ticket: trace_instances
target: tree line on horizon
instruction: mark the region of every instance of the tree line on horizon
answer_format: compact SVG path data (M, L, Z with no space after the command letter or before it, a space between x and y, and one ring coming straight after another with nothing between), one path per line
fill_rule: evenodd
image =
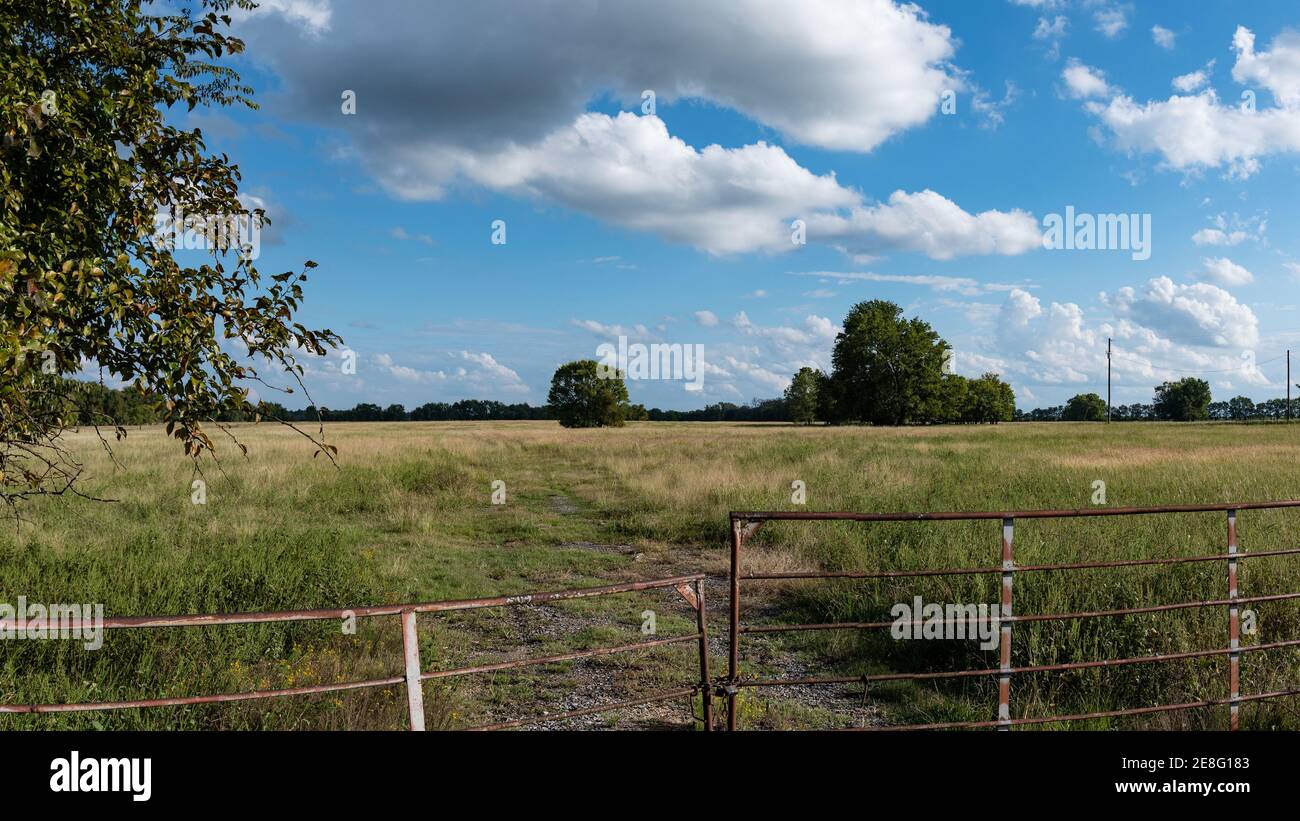
M558 418L552 406L470 399L453 402L429 402L409 410L400 404L381 405L363 402L345 410L311 406L292 410L279 403L263 401L255 404L257 416L296 422L313 422L319 419L328 422L389 421L552 421ZM764 399L756 398L745 404L718 402L693 410L644 409L638 405L628 405L627 421L740 422L808 422L807 404L797 408L788 397ZM79 392L83 397L74 412L79 425L119 423L125 425L159 424L163 419L153 402L131 390L110 389L97 383L79 382ZM1204 420L1217 421L1281 420L1286 417L1286 399L1280 398L1257 402L1240 395L1230 400L1206 403ZM1104 399L1095 393L1078 395L1065 404L1027 411L1015 410L1011 422L1068 421L1103 421L1106 417ZM1111 418L1117 422L1178 420L1175 416L1162 416L1154 402L1114 405ZM255 413L223 414L217 422L254 422ZM1292 417L1300 419L1300 397L1292 400ZM805 402L807 393L795 392Z
M1209 384L1205 380L1188 377L1176 381L1163 383L1157 387L1152 403L1111 406L1111 421L1223 421L1278 420L1288 418L1286 398L1276 398L1256 403L1248 397L1238 396L1226 401L1213 402ZM1074 395L1066 404L1016 413L1016 421L1104 421L1107 417L1105 400L1095 393ZM1300 417L1300 399L1291 399L1290 417Z
M1062 405L1025 411L1016 409L1013 389L994 372L973 379L947 371L951 347L921 318L906 319L896 303L876 299L853 306L833 346L831 373L804 366L794 375L783 396L741 403L719 402L688 411L656 409L630 403L622 374L603 374L595 360L577 360L557 368L545 406L475 399L426 403L409 410L400 404L359 403L348 410L311 406L292 410L277 402L260 401L245 411L227 411L215 417L217 422L244 422L265 419L290 422L465 421L554 420L568 427L618 426L628 421L777 422L874 425L991 424L1014 421L1105 421L1107 404L1097 393L1078 394ZM1113 406L1109 417L1114 421L1270 420L1286 418L1286 399L1273 399L1258 403L1244 396L1214 403L1208 382L1193 376L1157 386L1151 403ZM152 424L165 419L160 404L135 390L113 390L97 383L77 382L75 411L78 424ZM1300 399L1292 400L1292 416L1300 416Z
M531 405L527 403L506 403L494 400L466 399L453 402L429 402L408 410L403 404L382 405L362 402L350 408L337 409L313 405L293 410L277 402L259 401L248 412L219 414L216 422L250 422L260 418L293 422L360 422L383 421L471 421L556 420L555 410L549 405ZM71 380L76 402L70 405L68 415L80 425L101 424L145 425L163 422L163 416L150 398L130 389L113 389L94 382ZM640 405L628 405L626 418L632 421L738 421L791 422L784 398L764 399L755 398L748 403L717 402L698 409L682 410L647 409Z

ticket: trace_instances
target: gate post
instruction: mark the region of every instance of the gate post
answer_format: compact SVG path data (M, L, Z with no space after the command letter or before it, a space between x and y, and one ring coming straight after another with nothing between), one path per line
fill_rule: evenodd
M727 694L728 731L737 730L737 687L739 660L739 584L740 554L742 538L742 523L733 517L731 523L730 564L730 600L728 689Z
M421 677L421 666L418 642L417 615L414 610L403 610L401 614L406 684L408 700L409 730L414 731L425 731L425 720Z
M712 710L712 696L709 667L704 578L695 581L695 590L697 602L697 630L699 634L699 651L700 683L704 728L706 732L712 731L713 727Z
M1010 697L1012 657L1011 651L1012 625L1008 620L1013 614L1012 601L1014 570L1013 544L1014 532L1014 518L1004 517L1002 521L1002 544L1001 555L1002 561L1000 613L1000 659L998 684L999 698L997 719L999 732L1010 730Z
M1239 680L1240 662L1239 645L1240 625L1239 608L1235 601L1229 607L1229 678L1230 700L1230 730L1239 730ZM1227 517L1229 558L1227 563L1228 583L1228 599L1233 600L1238 599L1238 561L1235 557L1238 552L1236 525L1237 510L1228 510Z

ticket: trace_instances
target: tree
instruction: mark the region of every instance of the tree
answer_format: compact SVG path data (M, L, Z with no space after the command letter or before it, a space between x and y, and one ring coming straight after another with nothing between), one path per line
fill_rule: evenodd
M602 373L600 364L593 360L579 360L563 365L554 373L547 401L563 427L586 427L623 426L627 410L628 395L622 372Z
M1156 417L1163 420L1186 421L1204 420L1208 418L1208 407L1211 401L1210 386L1206 381L1192 377L1187 377L1175 382L1165 382L1157 387L1153 402Z
M625 416L627 421L647 421L649 417L649 413L643 404L631 404L627 406Z
M1244 396L1238 396L1229 400L1227 410L1229 418L1236 420L1242 420L1249 419L1255 416L1256 409L1255 404L1252 400Z
M265 383L252 363L261 362L301 386L302 369L294 352L322 355L341 340L329 330L311 331L292 320L302 301L307 268L262 279L246 244L218 229L236 225L259 231L266 215L239 200L239 169L224 156L208 153L199 129L181 130L167 123L166 114L177 107L253 105L237 73L217 60L243 51L243 43L225 33L230 7L252 8L249 0L196 0L197 12L175 6L155 15L135 1L9 0L0 5L0 284L0 498L9 504L26 495L70 491L81 468L61 444L61 434L71 422L66 405L82 399L62 378L90 362L147 399L190 457L217 453L205 426L224 416L252 413L247 382ZM200 264L178 262L175 248L156 237L160 213L182 218L208 246ZM243 343L239 359L222 345L229 339ZM93 423L119 425L120 420L96 414ZM331 458L335 448L307 434Z
M1067 403L1061 415L1062 421L1104 421L1106 417L1106 403L1098 394L1093 393L1075 395Z
M930 421L941 424L967 421L962 418L971 403L971 380L958 374L944 374L941 379L941 386L938 399L933 403L933 414Z
M812 424L818 418L818 390L820 382L820 372L810 367L803 367L794 376L784 395L788 411L793 422L800 424Z
M1013 421L1016 411L1014 390L995 373L989 372L984 374L978 379L968 381L965 404L960 415L960 421L971 423L985 423L994 424Z
M841 408L843 404L840 400L840 385L827 374L819 370L817 374L816 407L816 419L829 424L837 424L842 421Z
M836 383L837 415L848 421L858 421L881 425L897 425L925 421L934 415L933 403L939 399L942 387L942 364L947 345L928 324L918 318L903 319L901 308L893 302L874 300L857 304L851 309L835 342L832 357L833 367L832 380Z

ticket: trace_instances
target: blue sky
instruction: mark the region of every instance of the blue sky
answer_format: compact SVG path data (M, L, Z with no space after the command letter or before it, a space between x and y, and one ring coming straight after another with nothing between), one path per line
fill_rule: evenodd
M1300 345L1295 309L1300 247L1293 235L1300 128L1300 35L1292 2L1119 3L1108 0L928 0L913 8L881 0L803 2L471 4L279 0L236 22L250 49L238 64L263 107L257 111L197 111L176 121L202 128L210 146L240 162L246 192L264 204L274 224L263 233L259 267L270 273L317 261L302 320L338 331L357 360L355 374L342 367L344 353L308 363L308 384L317 402L331 407L484 398L543 404L553 369L625 334L632 341L701 344L708 365L700 392L671 379L630 382L632 400L671 409L778 395L791 374L804 364L828 369L834 334L852 303L887 298L929 321L955 348L958 373L998 372L1014 386L1020 408L1058 404L1078 392L1105 392L1105 337L1115 337L1115 403L1149 402L1154 384L1188 374L1203 374L1220 400L1241 393L1260 400L1284 393L1282 351ZM1124 250L1042 248L1043 219L1069 207L1082 214L1150 215L1150 258ZM805 222L806 244L790 241L795 219ZM506 243L491 242L495 219L506 223ZM355 92L355 114L341 109L347 91ZM643 90L655 91L653 114L644 107Z

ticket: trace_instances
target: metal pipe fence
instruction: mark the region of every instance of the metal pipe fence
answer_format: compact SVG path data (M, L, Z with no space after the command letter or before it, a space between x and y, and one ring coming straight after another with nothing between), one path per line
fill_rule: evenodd
M402 630L404 674L356 681L221 694L87 703L26 704L0 704L0 713L56 713L196 705L326 693L369 688L382 688L405 684L409 730L425 730L422 682L430 680L509 670L688 643L698 645L698 684L577 710L468 728L475 730L496 730L549 722L630 707L702 695L703 729L713 729L703 573L668 578L575 589L473 599L343 608L163 616L107 617L99 626L108 629L135 629L271 623L399 616ZM417 616L422 613L440 613L558 602L670 588L696 612L696 633L544 656L442 670L423 671L420 655ZM77 620L66 620L58 625L72 631L82 629ZM16 626L0 620L0 631Z
M1241 605L1300 599L1300 591L1242 597L1237 582L1238 563L1249 559L1300 554L1300 548L1240 552L1236 525L1239 511L1300 507L1300 499L1257 503L992 512L871 513L782 511L731 512L728 675L713 680L710 671L704 573L576 589L473 599L342 608L106 618L97 626L108 629L139 629L292 622L397 616L402 627L403 674L363 680L232 693L85 703L0 704L0 713L53 713L200 705L405 685L409 728L423 731L425 722L422 685L425 681L511 670L694 642L698 650L698 683L586 708L483 725L471 730L498 730L549 722L700 695L704 730L714 729L712 697L719 694L727 701L727 729L737 729L737 696L745 688L957 679L987 677L998 681L998 703L994 719L860 728L870 730L989 728L1007 730L1016 726L1148 714L1227 705L1230 729L1238 729L1240 704L1300 695L1300 687L1249 694L1240 692L1240 659L1243 654L1300 646L1300 638L1241 647ZM741 582L785 580L889 579L978 575L998 576L1001 583L997 667L948 671L788 678L742 678L740 668L741 642L744 635L833 630L867 630L893 627L896 621L742 625ZM696 632L618 645L441 670L422 669L417 615L547 603L672 588L695 611ZM866 571L743 573L743 543L768 521L828 521L899 522L993 520L1001 522L1000 564L972 567ZM1217 512L1227 515L1226 551L1201 555L1045 564L1016 564L1014 550L1015 520ZM1226 697L1066 715L1011 717L1011 684L1016 675L1114 667L1226 656L1229 664ZM1127 616L1222 606L1229 614L1227 646L1155 655L1014 666L1011 657L1014 624ZM1221 562L1227 566L1226 597L1104 610L1019 615L1012 610L1016 574ZM81 625L64 621L60 626L77 631ZM0 619L0 630L14 626Z
M1239 595L1237 576L1239 562L1253 558L1298 554L1300 549L1239 552L1237 520L1238 511L1300 507L1300 499L1257 503L991 512L877 513L774 511L731 513L730 569L729 662L727 678L718 689L727 699L727 729L737 729L737 697L743 688L860 683L936 680L987 677L998 680L998 700L995 718L988 720L853 728L865 730L900 730L977 728L1007 730L1015 726L1128 716L1228 705L1230 730L1238 729L1240 704L1299 695L1300 687L1243 695L1240 691L1240 659L1243 654L1299 646L1300 639L1240 646L1242 604L1300 599L1300 591L1245 597ZM886 579L970 575L1000 576L999 662L997 667L953 671L789 678L741 678L740 647L743 635L831 630L867 630L894 627L895 621L746 625L741 623L741 582L768 580ZM1000 564L993 566L909 570L747 573L742 571L742 547L761 525L770 521L840 521L879 522L952 521L958 520L993 520L1001 522ZM1020 565L1014 561L1015 520L1187 513L1226 512L1226 551L1205 555L1098 562ZM1066 715L1012 718L1011 712L1011 682L1018 675L1123 666L1225 656L1228 661L1227 697ZM1074 661L1066 663L1014 666L1011 659L1014 624L1128 616L1209 607L1226 607L1229 615L1226 647L1125 658ZM1106 610L1020 615L1013 612L1014 583L1017 573L1124 568L1219 561L1226 564L1226 597Z

